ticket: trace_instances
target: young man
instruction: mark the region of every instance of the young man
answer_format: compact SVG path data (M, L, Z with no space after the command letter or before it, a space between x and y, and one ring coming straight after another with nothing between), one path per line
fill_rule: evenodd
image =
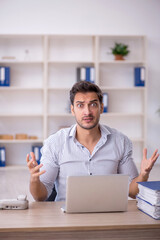
M147 181L150 172L159 155L157 150L154 152L151 158L147 159L147 149L144 149L140 173L139 175L132 158L132 145L129 139L124 135L116 130L109 127L99 124L100 115L103 111L103 104L102 102L103 96L101 91L97 85L84 81L74 84L70 92L71 111L76 120L76 125L72 126L69 128L59 130L58 132L52 135L46 140L42 149L41 165L37 165L33 152L31 154L31 161L28 153L27 158L27 164L31 175L30 182L30 190L35 200L40 201L46 200L52 192L53 184L55 184L57 192L56 200L58 201L65 200L66 186L66 178L70 175L101 175L122 173L123 174L128 174L130 177L129 196L135 198L138 191L137 181Z

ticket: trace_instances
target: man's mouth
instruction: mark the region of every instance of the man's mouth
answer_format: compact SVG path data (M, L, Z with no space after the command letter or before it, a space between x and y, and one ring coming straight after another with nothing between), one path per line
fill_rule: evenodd
M87 116L89 117L83 117L83 119L82 120L86 122L89 122L93 120L93 117L91 116Z

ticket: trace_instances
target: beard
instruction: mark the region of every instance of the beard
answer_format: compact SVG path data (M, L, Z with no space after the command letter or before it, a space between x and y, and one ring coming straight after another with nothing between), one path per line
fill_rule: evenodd
M79 121L76 117L76 121L79 126L84 129L89 130L94 128L98 125L100 117L99 115L99 117L95 119L96 120L92 122L94 123L89 124L85 124L85 122L83 125L83 119L82 117L82 121ZM93 119L94 120L94 117L90 115L85 117L92 117Z

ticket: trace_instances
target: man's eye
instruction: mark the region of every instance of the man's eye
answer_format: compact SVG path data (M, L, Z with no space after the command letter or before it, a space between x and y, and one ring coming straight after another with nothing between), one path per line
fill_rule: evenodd
M97 105L97 103L92 103L91 105L92 107L96 107Z
M83 104L78 104L77 106L78 108L82 108L83 106Z

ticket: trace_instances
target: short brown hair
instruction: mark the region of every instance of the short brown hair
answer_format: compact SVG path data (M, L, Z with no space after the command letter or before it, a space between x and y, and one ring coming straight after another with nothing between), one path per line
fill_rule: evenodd
M86 81L80 81L76 83L75 83L71 89L70 92L70 101L73 106L75 96L77 92L78 93L81 92L81 93L94 92L96 93L100 102L101 103L102 103L103 97L102 91L101 90L96 84Z

